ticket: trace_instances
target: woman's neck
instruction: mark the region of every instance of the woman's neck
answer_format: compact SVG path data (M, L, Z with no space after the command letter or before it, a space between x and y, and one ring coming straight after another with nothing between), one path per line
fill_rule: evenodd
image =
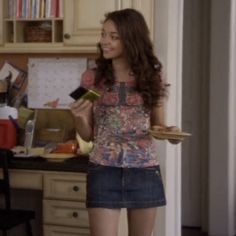
M128 64L125 60L121 60L121 59L119 60L114 60L113 63L113 68L116 80L116 81L121 82L126 82L130 80L131 78L131 72L130 68Z

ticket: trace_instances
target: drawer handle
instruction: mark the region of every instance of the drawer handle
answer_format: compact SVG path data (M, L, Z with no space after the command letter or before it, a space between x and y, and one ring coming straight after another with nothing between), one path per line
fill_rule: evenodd
M74 218L77 218L78 217L78 213L77 212L73 212L73 214L72 214Z
M71 37L71 35L67 33L65 33L64 36L65 39L70 39Z
M78 186L74 186L73 189L76 193L77 192L79 191L79 187Z

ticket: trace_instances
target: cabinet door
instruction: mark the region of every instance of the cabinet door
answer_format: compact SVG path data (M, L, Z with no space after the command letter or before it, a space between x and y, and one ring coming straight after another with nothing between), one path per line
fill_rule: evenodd
M48 200L43 200L43 220L44 224L53 225L63 226L67 226L80 227L89 228L89 226L88 213L85 204L86 203L71 201Z
M96 45L99 39L100 35L101 26L101 22L106 12L127 8L133 8L138 10L143 13L151 32L151 37L153 34L153 18L154 16L153 12L154 6L153 8L154 0L100 0L99 2L92 0L73 0L69 4L65 4L64 30L64 45L75 45L83 47L86 50L96 50Z
M154 0L133 0L131 1L131 5L130 7L135 9L141 12L143 15L146 21L150 31L150 35L152 40L153 40L154 30Z
M96 44L99 40L101 25L101 21L104 17L104 14L107 12L119 9L121 4L121 0L101 0L97 1L91 0L71 0L70 4L65 4L64 29L64 43L68 45L75 45L82 46L93 49L96 49Z
M64 173L63 175L59 174L48 174L44 176L44 198L52 199L73 200L80 201L84 202L86 199L86 175L84 174L68 174Z
M150 32L151 39L153 39L154 21L154 0L122 0L121 3L121 9L128 8L132 8L137 10L141 12L143 15L149 28Z

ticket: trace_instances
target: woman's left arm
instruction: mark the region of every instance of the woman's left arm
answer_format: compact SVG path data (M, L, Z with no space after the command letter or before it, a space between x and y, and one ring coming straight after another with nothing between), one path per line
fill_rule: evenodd
M151 124L151 128L155 130L162 131L160 130L171 131L180 131L180 129L176 126L166 126L165 117L164 105L162 104L160 104L152 108L150 120ZM175 140L169 139L168 141L173 144L177 144L181 141L178 140Z
M165 119L164 105L162 104L160 104L152 108L151 113L150 121L151 123L151 127L159 127L164 129L166 128Z

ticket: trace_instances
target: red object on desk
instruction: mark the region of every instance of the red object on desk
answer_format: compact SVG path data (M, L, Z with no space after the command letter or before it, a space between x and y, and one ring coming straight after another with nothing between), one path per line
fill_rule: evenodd
M16 129L14 125L11 120L6 120L0 119L0 147L3 148L13 148L17 143L16 133Z
M17 133L16 126L13 122L17 120L18 113L17 115L17 111L15 108L6 106L2 106L1 108L0 106L0 147L3 148L13 148L17 143Z
M58 143L55 149L52 153L65 153L69 154L69 153L73 154L71 153L75 154L77 149L77 145L74 141L73 143Z

